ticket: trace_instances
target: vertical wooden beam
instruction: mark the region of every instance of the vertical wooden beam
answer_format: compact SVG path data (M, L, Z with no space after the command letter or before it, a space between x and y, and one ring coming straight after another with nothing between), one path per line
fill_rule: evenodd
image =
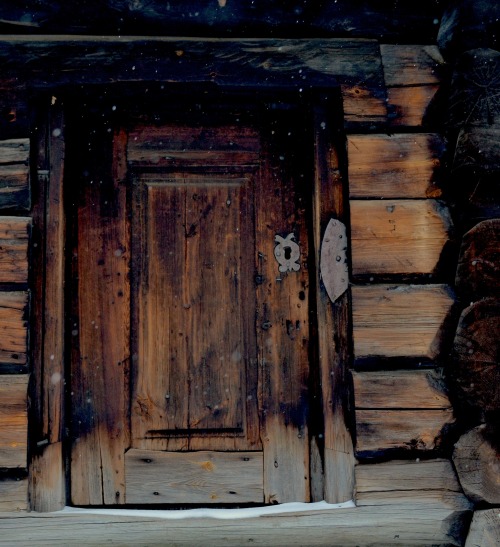
M348 367L351 343L349 338L350 322L350 294L348 290L333 303L330 299L322 282L318 282L316 302L318 327L318 354L323 405L324 423L324 498L327 502L336 503L347 501L353 498L354 482L354 459L352 438L346 420L348 401L349 372ZM339 147L333 135L333 117L327 108L318 107L315 111L314 122L315 156L315 173L313 203L314 247L316 258L316 270L319 276L319 252L322 238L329 220L333 218L345 223L348 216L346 209L346 183L341 174L339 155Z
M33 268L35 278L33 285L33 384L32 397L33 401L30 476L30 490L31 509L38 511L50 511L61 509L66 503L63 448L64 368L64 270L65 218L63 196L64 162L65 151L63 106L53 97L51 105L44 110L44 117L39 126L38 150L36 164L38 185L34 193L34 239Z

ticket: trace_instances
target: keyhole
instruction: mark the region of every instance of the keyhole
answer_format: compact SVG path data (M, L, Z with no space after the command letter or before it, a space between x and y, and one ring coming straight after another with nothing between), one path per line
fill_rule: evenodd
M291 258L291 248L289 247L284 247L284 249L285 259L288 260Z

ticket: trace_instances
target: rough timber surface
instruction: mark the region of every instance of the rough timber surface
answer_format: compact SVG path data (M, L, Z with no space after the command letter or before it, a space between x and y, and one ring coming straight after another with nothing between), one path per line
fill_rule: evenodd
M470 529L466 539L465 547L497 547L500 543L500 517L498 508L478 511L475 511L473 517Z
M26 460L28 425L27 407L28 407L27 395L28 375L12 376L0 376L0 467L9 468L26 468Z
M116 545L141 547L156 545L197 546L203 537L203 545L212 547L227 546L241 547L246 544L277 547L322 546L342 545L348 547L417 546L421 547L458 546L463 544L463 522L467 520L470 506L462 495L454 493L448 496L436 496L434 491L428 495L423 491L419 491L420 495L416 501L399 497L385 506L370 506L347 509L322 510L300 513L267 516L249 519L224 520L201 518L165 520L152 516L136 517L101 515L97 512L93 514L54 513L50 514L24 513L0 513L0 546L13 546L35 544L41 547L63 543L68 546L101 545ZM432 507L426 506L432 500Z

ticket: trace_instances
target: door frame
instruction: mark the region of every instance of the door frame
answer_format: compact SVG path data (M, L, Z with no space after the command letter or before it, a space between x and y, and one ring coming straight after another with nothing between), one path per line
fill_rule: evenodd
M64 187L64 102L59 97L71 96L71 89L59 87L55 78L56 86L37 103L36 156L33 160L34 176L33 208L34 231L41 241L32 257L34 274L32 315L33 319L32 348L33 378L31 396L33 403L30 425L30 496L32 509L43 511L61 508L66 502L64 391L65 340L68 335L64 325L65 234ZM323 283L318 281L316 308L318 329L320 382L323 401L322 405L325 423L324 438L312 441L311 469L313 500L324 499L332 504L353 499L354 483L354 455L349 413L350 387L349 363L352 355L350 333L350 293L348 289L332 303ZM338 75L320 73L321 77L313 81L309 92L314 138L314 153L313 224L316 271L320 271L320 246L326 227L332 218L348 225L348 206L345 170L346 160ZM245 84L249 90L262 89L278 100L285 89L302 93L301 82L279 80L279 73L272 86L267 80L257 82L253 74ZM316 48L325 42L332 47L326 49L326 62L333 54L339 40L309 40L300 44ZM282 64L282 48L291 41L272 41L275 49L267 54L270 59ZM217 63L229 73L234 69L233 58ZM178 76L176 82L190 82L190 77ZM147 83L150 77L146 72L143 79L139 73L138 80ZM240 84L235 73L232 88ZM310 67L306 62L301 65L310 73ZM201 45L205 48L213 44L208 41ZM216 76L210 74L210 82L214 82ZM66 63L71 55L63 56ZM344 82L352 78L344 75Z

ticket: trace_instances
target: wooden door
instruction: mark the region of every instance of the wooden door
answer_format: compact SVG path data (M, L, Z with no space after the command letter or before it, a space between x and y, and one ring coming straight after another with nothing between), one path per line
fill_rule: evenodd
M308 200L303 174L296 169L294 148L275 132L229 120L224 123L185 124L141 122L128 129L91 131L92 153L79 161L83 175L79 189L74 223L71 391L71 502L79 505L255 503L309 500L308 382L310 366L308 244L305 213Z

